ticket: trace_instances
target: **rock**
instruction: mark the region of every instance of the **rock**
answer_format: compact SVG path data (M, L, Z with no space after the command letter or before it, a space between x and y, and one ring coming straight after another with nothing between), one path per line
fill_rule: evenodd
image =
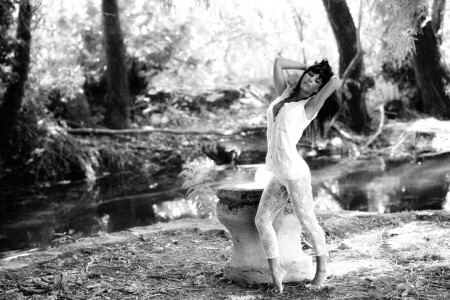
M235 148L226 146L219 143L206 143L202 145L202 152L211 159L218 165L229 164L235 163L237 158L239 154L239 150Z
M385 297L381 294L376 292L370 294L370 299L377 300L383 300L384 298Z
M406 290L407 288L406 284L402 283L398 283L400 284L397 284L396 288L399 290Z
M157 127L164 126L170 121L167 115L165 114L157 113L155 113L151 115L150 119L151 125Z
M384 106L385 114L389 119L404 118L405 116L405 110L404 103L400 100L392 100L387 102Z
M338 249L342 250L351 249L351 246L344 242L342 242L338 247Z
M231 236L229 233L224 230L220 229L214 229L202 230L201 228L197 227L196 230L196 232L198 232L204 235L211 236L209 237L220 236L227 236L227 235Z

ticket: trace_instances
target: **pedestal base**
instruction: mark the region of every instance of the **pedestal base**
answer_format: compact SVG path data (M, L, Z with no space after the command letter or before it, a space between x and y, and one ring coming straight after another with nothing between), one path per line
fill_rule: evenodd
M219 221L229 230L232 236L233 248L233 254L231 259L227 263L224 269L224 277L231 280L249 283L272 283L272 278L269 271L267 260L263 251L255 224L255 217L262 192L262 189L256 188L245 188L233 186L225 186L219 189L217 193L219 200L217 207L217 213ZM283 282L299 281L305 279L310 279L312 267L312 258L303 253L301 246L301 227L296 216L289 210L285 210L278 215L273 224L274 228L277 233L282 263L282 267L288 272Z

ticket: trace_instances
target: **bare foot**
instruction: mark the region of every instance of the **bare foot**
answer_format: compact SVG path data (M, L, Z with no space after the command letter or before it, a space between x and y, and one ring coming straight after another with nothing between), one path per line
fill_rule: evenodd
M283 290L282 282L287 273L287 271L282 268L281 263L281 259L280 257L276 257L274 258L268 259L269 266L271 271L272 279L274 285L277 290L282 294Z
M274 285L281 294L283 291L283 287L282 282L287 273L287 271L281 268L281 266L277 268L274 268L272 271L272 280Z
M323 286L326 278L326 271L324 270L321 271L317 270L314 278L311 282L311 287L317 287L319 288Z
M311 287L314 287L319 288L323 286L326 278L327 263L326 254L324 254L320 256L316 256L316 273L314 278L311 283Z

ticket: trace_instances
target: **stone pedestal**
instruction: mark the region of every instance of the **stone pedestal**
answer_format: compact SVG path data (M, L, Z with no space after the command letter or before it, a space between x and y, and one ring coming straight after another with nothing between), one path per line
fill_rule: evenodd
M217 194L219 201L217 205L217 213L219 221L228 229L232 236L233 248L232 258L227 262L224 271L224 277L231 280L252 283L271 283L272 281L266 257L263 251L255 224L255 217L263 188L250 185L227 185L218 189ZM288 272L283 282L298 281L311 278L312 264L312 257L303 253L301 245L301 227L295 214L290 209L286 209L276 217L273 225L278 237L280 253L282 258L282 266Z

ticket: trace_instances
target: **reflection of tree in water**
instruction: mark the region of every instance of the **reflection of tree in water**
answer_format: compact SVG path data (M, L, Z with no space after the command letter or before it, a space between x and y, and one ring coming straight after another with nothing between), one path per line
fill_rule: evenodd
M313 197L315 201L315 208L319 210L325 210L338 211L343 209L341 205L342 200L339 193L339 186L337 180L326 180L328 181L323 181L313 186Z
M127 197L122 200L112 201L107 201L98 207L98 214L109 214L109 222L108 231L117 231L136 226L140 226L153 224L157 222L157 218L153 206L154 204L165 200L166 197L155 192L156 195L147 194L143 196L139 195Z
M109 215L108 231L116 231L125 229L136 226L141 226L155 224L158 220L152 205L167 201L173 200L183 195L180 191L180 180L177 176L178 174L167 173L149 178L144 176L120 176L108 178L101 183L102 189L101 193L102 200L95 212L99 216Z
M400 201L391 207L391 211L418 210L431 209L443 209L443 204L449 191L450 179L450 163L444 158L431 161L420 162L410 169L409 172L400 178L400 187L397 192L397 196Z
M405 163L398 165L384 167L375 162L369 162L365 164L354 166L353 170L349 166L348 171L342 171L331 180L323 180L315 184L315 196L318 200L317 208L335 210L354 210L385 213L409 210L442 209L445 201L450 193L450 163L444 154L441 158L434 157L432 160L415 163Z
M398 190L400 178L396 176L392 176L392 174L386 173L381 176L377 177L369 183L367 185L367 191L369 202L368 211L370 212L389 213L392 201L396 201L396 190Z
M348 173L338 178L339 189L340 203L344 210L350 210L369 211L369 207L372 207L371 202L372 199L369 199L367 189L368 191L368 185L374 178L380 174L381 170L377 172L372 172L365 170L358 170L352 173Z
M66 233L69 238L72 234L74 239L80 236L95 233L102 229L103 221L96 215L95 206L95 201L98 197L98 189L84 185L70 188L63 186L33 190L27 192L19 191L8 193L8 199L2 197L1 201L4 206L7 213L4 218L5 222L2 226L2 235L6 236L2 241L0 251L6 251L34 247L41 247L50 244L55 239L59 237L54 234L61 234Z
M73 201L76 201L74 206L69 206L64 209L64 205L61 211L55 213L58 219L57 224L57 232L69 232L70 230L74 231L75 235L82 236L94 234L107 229L107 225L102 218L98 214L96 209L99 201L100 187L96 186L93 184L88 185L81 188L74 194L73 190L67 193Z

